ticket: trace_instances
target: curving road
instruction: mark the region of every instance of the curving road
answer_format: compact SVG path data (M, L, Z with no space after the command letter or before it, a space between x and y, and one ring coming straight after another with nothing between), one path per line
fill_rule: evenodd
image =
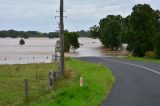
M100 63L104 65L109 67L115 76L116 78L116 83L113 88L110 95L102 105L103 106L160 106L160 64L156 63L142 62L135 61L131 61L123 59L116 58L110 57L82 57L78 59L95 63Z

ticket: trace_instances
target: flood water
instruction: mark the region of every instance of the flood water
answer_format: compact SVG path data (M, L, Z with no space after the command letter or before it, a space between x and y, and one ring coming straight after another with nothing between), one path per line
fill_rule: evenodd
M1 38L0 41L0 64L22 64L33 63L37 63L46 62L44 63L51 62L52 60L52 55L54 55L54 51L56 42L58 39L39 38L35 38L25 39L26 44L22 46L23 45L19 45L20 38L12 39L14 38ZM101 43L98 39L83 38L79 38L79 41L81 45L81 47L75 51L71 50L71 52L69 53L65 53L66 56L76 57L93 56L103 56L107 54L107 50L104 49Z

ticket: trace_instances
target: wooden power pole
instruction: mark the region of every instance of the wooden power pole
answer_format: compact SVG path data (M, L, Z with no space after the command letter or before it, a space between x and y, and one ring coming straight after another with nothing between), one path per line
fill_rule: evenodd
M63 21L64 15L63 17L64 9L64 4L63 0L60 0L60 74L63 75L64 73L64 19Z

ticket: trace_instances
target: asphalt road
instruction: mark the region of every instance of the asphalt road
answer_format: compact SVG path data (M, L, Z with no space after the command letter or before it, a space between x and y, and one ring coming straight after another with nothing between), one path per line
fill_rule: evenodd
M113 88L108 98L106 98L106 99L102 105L103 106L160 106L160 64L156 63L141 62L135 61L131 61L123 59L114 58L108 57L81 57L79 59L95 63L100 63L104 65L109 67L115 76L116 78L116 83Z

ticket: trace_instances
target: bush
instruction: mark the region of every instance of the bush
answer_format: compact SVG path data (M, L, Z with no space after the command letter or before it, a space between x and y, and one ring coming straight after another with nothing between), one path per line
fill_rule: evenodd
M77 49L81 46L80 45L78 40L79 36L77 33L73 32L65 32L64 35L64 50L65 52L69 52L71 47L72 47L73 50Z
M145 53L145 58L155 58L156 56L155 52L151 51L149 51Z
M20 45L24 45L25 43L25 42L22 38L19 42Z

